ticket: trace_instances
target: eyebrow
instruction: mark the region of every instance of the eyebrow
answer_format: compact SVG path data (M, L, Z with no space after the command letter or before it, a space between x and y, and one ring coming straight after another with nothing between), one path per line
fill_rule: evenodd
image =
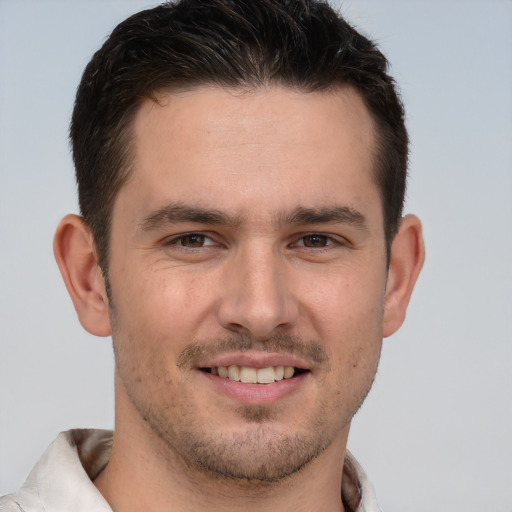
M178 203L173 203L160 208L146 216L142 221L139 226L142 231L149 231L157 229L163 225L168 224L174 224L184 222L213 225L224 225L230 227L236 227L240 224L242 219L238 216L234 217L227 214L219 210L186 205Z
M363 230L368 230L367 220L362 213L348 206L330 206L318 208L308 208L299 206L288 214L279 215L277 220L278 224L313 224L338 223L351 225Z
M233 216L217 209L187 205L180 203L171 203L155 211L144 217L139 226L141 231L150 231L155 230L167 224L175 224L185 222L210 225L214 226L219 225L235 228L243 223L244 217L237 215ZM316 208L308 208L299 206L290 212L280 212L275 215L274 220L275 225L319 224L334 223L348 224L362 230L368 230L366 218L362 213L348 206L331 206Z

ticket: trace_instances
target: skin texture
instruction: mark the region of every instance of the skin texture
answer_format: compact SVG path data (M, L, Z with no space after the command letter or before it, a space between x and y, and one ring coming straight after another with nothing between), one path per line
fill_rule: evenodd
M83 326L95 335L112 335L116 359L116 426L112 460L95 483L115 510L162 509L172 501L175 510L249 510L270 507L281 510L344 510L340 498L342 464L351 419L369 390L378 365L382 340L401 325L412 289L424 259L420 223L415 217L406 217L394 242L388 272L379 192L372 178L374 124L358 94L349 88L319 93L302 93L279 87L249 92L202 87L184 92L163 94L143 103L134 121L134 173L117 197L113 208L110 264L108 272L111 295L109 304L90 233L78 217L68 216L61 223L55 239L56 256ZM242 385L205 373L201 368L231 364L259 367L283 364L299 367L307 372L289 381L263 385Z

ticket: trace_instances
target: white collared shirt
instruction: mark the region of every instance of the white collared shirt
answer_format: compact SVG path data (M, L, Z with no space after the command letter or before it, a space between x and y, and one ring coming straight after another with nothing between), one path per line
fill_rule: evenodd
M107 430L75 429L60 434L41 457L29 475L25 483L19 491L0 498L0 512L112 512L111 508L92 482L99 474L109 461L112 443L112 432ZM362 469L355 459L347 452L344 465L343 487L342 492L344 503L354 512L380 512L373 489Z

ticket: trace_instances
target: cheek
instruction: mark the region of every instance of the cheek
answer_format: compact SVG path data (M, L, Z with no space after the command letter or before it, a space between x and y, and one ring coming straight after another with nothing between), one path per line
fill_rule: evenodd
M181 313L188 311L191 305L198 299L194 281L181 278L177 272L173 275L169 272L158 270L149 270L138 275L120 280L119 294L114 296L115 303L125 313L128 321L138 321L152 325L157 325L161 322L170 324ZM119 300L115 299L119 295Z
M161 270L143 272L134 279L133 274L130 278L112 283L113 307L111 314L114 343L126 353L135 354L131 359L139 358L145 360L153 356L165 361L169 364L174 362L181 351L194 340L204 318L211 309L212 298L208 296L208 286L200 285L200 280L183 272L172 272Z
M312 282L316 286L303 286L300 293L302 298L303 308L314 322L317 329L326 334L328 339L342 339L346 336L363 340L373 333L378 333L382 337L382 329L385 288L385 272L371 269L371 265L359 270L347 267L339 268L337 272L331 272L318 275Z
M368 297L356 304L352 294L352 300L340 302L341 307L336 311L336 316L333 311L330 319L337 318L333 321L325 320L326 329L323 336L331 363L331 369L327 378L337 398L333 403L339 410L355 412L360 406L370 389L378 367L382 344L382 305L380 300L372 302Z
M330 286L324 294L316 294L312 303L310 318L314 323L313 327L325 344L333 363L333 368L339 369L340 373L339 377L342 381L373 378L373 374L376 370L381 351L385 281L381 275L370 272L357 278L334 280L331 275Z

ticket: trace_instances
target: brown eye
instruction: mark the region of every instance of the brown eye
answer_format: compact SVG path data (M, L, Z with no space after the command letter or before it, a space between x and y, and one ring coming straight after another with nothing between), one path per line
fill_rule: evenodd
M303 244L305 247L314 248L321 248L329 245L330 241L329 237L325 235L319 234L310 234L312 235L307 235L302 238Z
M205 246L205 242L206 236L199 234L188 234L180 237L180 245L186 247L197 248Z

